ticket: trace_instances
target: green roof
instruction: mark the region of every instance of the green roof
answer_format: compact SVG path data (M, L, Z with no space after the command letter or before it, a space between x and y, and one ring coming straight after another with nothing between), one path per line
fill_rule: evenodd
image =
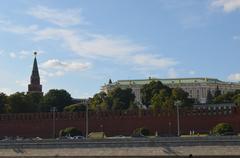
M166 79L150 78L149 79L137 80L119 80L109 85L117 85L115 84L126 85L134 84L141 85L148 84L152 81L160 81L164 84L170 84L187 83L227 83L214 78L180 78Z

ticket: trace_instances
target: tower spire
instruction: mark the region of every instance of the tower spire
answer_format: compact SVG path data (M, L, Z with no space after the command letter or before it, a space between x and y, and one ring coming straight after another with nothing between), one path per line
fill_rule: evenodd
M37 61L36 56L37 56L37 52L34 52L35 58L34 56L34 61L33 66L32 75L30 76L35 77L40 79L39 74ZM40 81L40 80L39 79L39 81Z
M42 85L40 83L40 77L38 67L37 60L36 55L37 57L37 52L34 52L34 60L32 72L30 80L30 84L28 86L28 93L42 93Z

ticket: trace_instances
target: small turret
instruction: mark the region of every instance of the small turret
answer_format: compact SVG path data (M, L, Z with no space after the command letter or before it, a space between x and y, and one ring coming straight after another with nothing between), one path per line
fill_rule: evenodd
M112 80L110 78L109 80L109 84L112 84Z

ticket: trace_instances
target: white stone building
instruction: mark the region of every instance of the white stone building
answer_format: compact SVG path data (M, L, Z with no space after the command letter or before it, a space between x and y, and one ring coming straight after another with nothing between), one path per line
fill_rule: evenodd
M125 88L131 88L136 98L135 97L136 102L141 103L141 96L140 89L141 89L143 85L148 84L152 81L160 81L164 84L172 88L174 88L178 87L189 93L189 98L193 98L197 100L201 103L206 103L206 100L208 91L209 89L213 96L217 88L218 87L222 94L224 94L228 92L233 92L236 90L240 90L240 83L226 82L213 78L184 78L166 79L148 78L150 79L136 80L119 80L115 82L106 84L104 86L103 85L101 90L107 93L111 90L116 87Z

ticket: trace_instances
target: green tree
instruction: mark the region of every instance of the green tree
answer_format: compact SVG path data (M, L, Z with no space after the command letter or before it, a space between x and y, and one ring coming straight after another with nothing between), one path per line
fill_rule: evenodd
M240 90L236 90L234 93L234 95L236 95L240 94Z
M229 93L219 95L216 97L215 97L213 101L215 102L213 103L229 103L234 102L234 96L235 96L237 95L233 92L227 92Z
M112 90L107 94L103 92L98 93L94 95L94 96L90 101L90 105L91 109L99 111L97 110L125 110L129 109L132 104L134 104L135 95L132 93L132 89L128 88L126 89L122 89L118 87Z
M101 92L96 94L93 96L94 97L90 99L90 108L94 110L98 110L97 111L99 110L108 109L110 108L108 107L110 103L109 99L106 93L105 92Z
M173 98L171 97L167 97L166 100L163 105L163 110L172 111L174 108L174 104L175 102Z
M103 101L100 105L101 110L106 111L106 110L110 110L112 107L113 101L111 97L107 96L106 96Z
M143 104L147 106L148 107L150 106L152 97L157 94L158 94L161 89L165 89L168 94L172 93L171 92L171 89L168 87L164 85L159 81L152 81L148 84L146 84L141 88L141 92L142 100Z
M174 100L178 100L183 101L187 98L188 98L188 93L184 91L180 88L175 88L173 89L172 90L172 96Z
M64 111L67 112L85 112L86 110L86 105L80 104L74 104L72 105L71 105L64 107Z
M13 94L8 97L8 101L10 109L10 112L15 113L24 113L37 112L38 110L38 106L37 108L33 101L34 100L30 99L30 96L29 95L25 95L25 93L21 93L17 92L18 93Z
M127 110L134 101L135 97L136 96L132 93L132 89L128 88L126 89L122 89L118 87L119 88L116 88L109 93L109 96L112 100L112 108L110 109L115 110Z
M238 103L237 99L240 94L240 90L236 90L235 92L230 92L223 94L218 95L218 96L213 98L213 103L233 103L233 102L237 104Z
M156 94L152 97L151 102L150 109L151 107L154 111L158 111L161 110L164 102L164 99L163 101L164 97L163 99L160 94Z
M42 111L50 111L51 107L56 107L58 111L63 111L64 107L72 104L72 98L70 94L65 90L61 89L61 90L56 89L52 89L50 90L46 93L46 94L43 99L43 104L44 104L42 108Z
M113 111L119 110L123 110L128 108L127 107L125 103L118 98L115 98L113 99L112 108Z
M207 104L211 104L213 101L213 96L210 90L208 90L207 93L206 102Z
M233 102L234 96L238 94L237 92L239 92L237 91L235 92L229 92L223 95L225 96L224 101L227 102Z
M235 104L239 107L240 105L240 94L236 95L233 97L233 99Z
M215 98L221 95L221 91L217 85L214 95Z
M159 111L160 109L164 109L166 108L165 105L166 100L169 99L170 96L166 89L162 89L159 91L160 92L156 94L152 97L151 102L151 108L155 111Z
M139 106L134 102L133 102L131 103L130 104L130 105L128 109L130 111L134 111L139 110Z
M172 89L172 97L173 101L178 101L178 100L182 102L182 106L185 107L191 107L193 104L193 100L189 98L188 97L189 94L180 88L176 88Z
M3 93L0 93L0 113L4 113L5 111L5 109L7 105L7 95Z
M69 127L64 129L63 129L59 131L59 135L60 137L67 136L73 136L71 137L76 136L82 136L82 132L78 129L75 127Z
M223 135L227 133L232 133L233 131L233 129L231 125L227 123L220 123L218 124L214 127L213 128L211 132L213 133L211 134L219 135Z
M150 135L150 131L146 128L144 127L140 127L142 128L138 128L133 131L133 136L137 136L135 137L142 136L149 136Z
M26 104L28 104L28 106L32 108L31 111L34 112L40 112L41 110L42 103L43 101L43 97L41 93L29 93L25 95Z

